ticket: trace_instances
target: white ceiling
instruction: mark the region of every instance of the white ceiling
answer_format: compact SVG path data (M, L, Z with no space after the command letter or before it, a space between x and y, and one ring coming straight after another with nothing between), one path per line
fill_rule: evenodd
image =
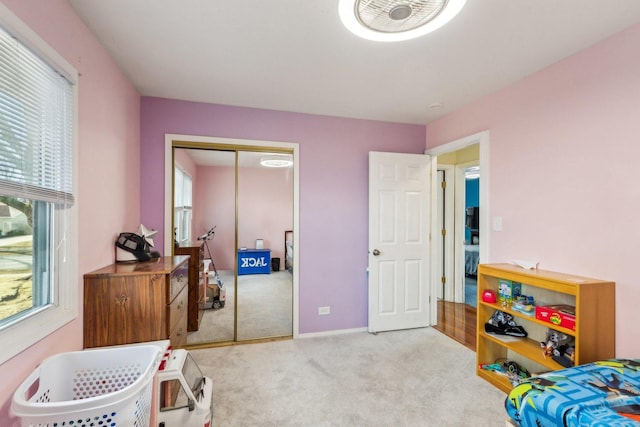
M487 95L640 21L640 0L469 0L459 15L448 25L416 40L390 43L378 43L358 38L343 27L337 13L337 0L68 0L142 95L296 112L407 123L424 124ZM429 108L433 103L442 103L442 108Z

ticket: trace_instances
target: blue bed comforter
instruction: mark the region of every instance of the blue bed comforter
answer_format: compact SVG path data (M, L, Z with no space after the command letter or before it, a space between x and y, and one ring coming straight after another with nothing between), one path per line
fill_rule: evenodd
M538 375L522 382L511 391L506 399L505 404L508 415L516 424L523 427L590 426L595 427L640 426L640 359L611 359Z

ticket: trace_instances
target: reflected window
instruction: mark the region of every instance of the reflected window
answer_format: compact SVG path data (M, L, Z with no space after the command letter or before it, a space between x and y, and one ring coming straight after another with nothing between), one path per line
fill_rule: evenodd
M177 166L174 172L174 210L175 238L181 244L191 239L192 217L192 179L187 173Z

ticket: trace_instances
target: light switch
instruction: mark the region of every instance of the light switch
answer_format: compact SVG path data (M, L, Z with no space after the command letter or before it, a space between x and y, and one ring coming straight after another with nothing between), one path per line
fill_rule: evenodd
M493 219L493 230L496 231L502 231L502 217L500 216L494 216Z

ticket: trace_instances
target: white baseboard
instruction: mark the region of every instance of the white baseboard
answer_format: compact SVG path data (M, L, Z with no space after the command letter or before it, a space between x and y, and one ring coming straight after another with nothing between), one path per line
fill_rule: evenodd
M327 336L338 335L352 333L360 332L364 332L368 331L368 328L364 327L362 328L346 329L326 331L311 333L298 334L295 338L311 338Z

